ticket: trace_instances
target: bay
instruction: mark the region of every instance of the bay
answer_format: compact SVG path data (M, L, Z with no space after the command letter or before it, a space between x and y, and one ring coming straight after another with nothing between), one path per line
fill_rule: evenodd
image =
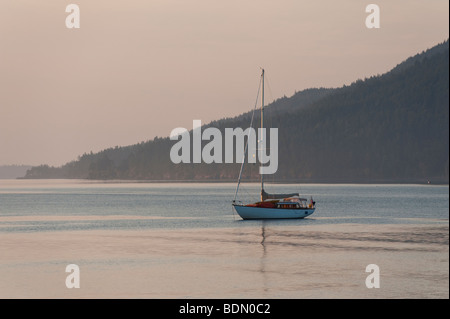
M271 185L268 191L292 192L297 191L308 198L312 196L317 203L316 212L308 218L297 220L244 221L230 209L236 185L229 183L149 183L132 181L38 180L1 180L0 186L0 298L9 298L448 298L448 237L449 185L381 185L315 184ZM65 267L69 264L80 265L81 289L67 289ZM368 264L376 264L380 267L381 287L370 289L365 285ZM259 184L246 184L241 190L245 200L257 200Z

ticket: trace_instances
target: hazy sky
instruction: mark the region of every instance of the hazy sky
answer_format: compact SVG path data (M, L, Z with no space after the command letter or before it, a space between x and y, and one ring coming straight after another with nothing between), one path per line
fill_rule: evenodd
M292 0L153 0L0 0L0 164L61 165L86 152L133 144L169 134L176 127L192 128L192 120L199 119L204 123L224 117L235 116L252 108L257 90L261 66L266 69L270 87L265 96L269 101L311 87L338 87L364 77L384 73L408 57L446 40L449 35L449 0L385 0L381 1L335 0L308 1ZM66 6L72 3L78 4L81 12L81 29L66 29ZM366 29L366 6L371 3L379 4L381 29Z

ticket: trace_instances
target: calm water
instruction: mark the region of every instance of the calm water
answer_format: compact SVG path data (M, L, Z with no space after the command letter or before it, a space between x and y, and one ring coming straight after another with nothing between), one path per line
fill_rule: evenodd
M448 243L449 187L433 185L335 185L313 184L271 186L266 191L292 192L297 190L308 199L311 195L317 203L316 213L304 220L242 221L230 208L236 185L213 183L111 183L60 180L52 181L0 180L0 298L99 298L110 297L129 298L423 298L448 298ZM81 265L84 283L82 288L69 290L64 285L65 275L64 266L70 263ZM365 287L365 266L372 263L379 265L382 285L378 290ZM259 184L242 185L243 200L257 200Z
M108 183L77 181L32 181L0 180L0 232L19 232L65 230L160 228L168 229L185 228L234 227L261 223L250 221L243 221L231 210L231 201L234 195L235 184L196 184ZM318 185L283 185L269 186L274 190L282 192L298 191L306 197L312 196L317 203L316 213L306 220L279 221L283 224L298 225L348 223L369 224L434 223L440 220L449 220L449 186L389 185ZM258 201L259 184L241 186L241 199L249 201ZM77 217L75 222L63 218L68 216ZM17 221L12 221L6 217L20 217ZM56 218L46 220L45 217L61 217L61 221Z

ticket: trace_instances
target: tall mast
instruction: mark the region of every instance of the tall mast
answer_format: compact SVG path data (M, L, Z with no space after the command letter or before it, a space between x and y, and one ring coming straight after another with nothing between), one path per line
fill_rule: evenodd
M263 145L262 141L262 137L264 136L263 132L264 122L264 72L265 72L263 68L262 71L262 95L261 114L261 137L260 144L261 142L260 148L261 152L260 165L261 167L262 165L261 161L263 152L262 145ZM262 175L260 171L261 179L261 201L263 201L263 194L262 196L264 189L264 175L263 173Z
M248 145L249 143L251 130L249 130L248 137L245 146L245 150L243 155L241 167L240 169L238 181L233 202L235 204L236 200L242 175L245 159L248 153ZM251 119L250 126L249 128L253 128L253 123L254 117L258 102L261 87L261 83L263 79L263 77L262 77L259 84L258 89L257 96L253 110Z

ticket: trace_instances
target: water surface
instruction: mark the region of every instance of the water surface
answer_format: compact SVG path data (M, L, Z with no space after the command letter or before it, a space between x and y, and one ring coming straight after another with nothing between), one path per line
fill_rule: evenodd
M328 185L324 184L272 185L267 191L291 192L298 191L308 199L311 195L317 203L317 211L311 216L302 220L243 221L230 209L235 189L235 184L207 183L175 183L105 182L64 180L2 180L0 186L0 298L342 298L448 298L448 238L449 186L421 185ZM80 265L81 289L67 289L65 267L73 263ZM367 264L376 264L380 267L381 288L368 289L365 284ZM241 200L257 200L259 184L242 185Z

